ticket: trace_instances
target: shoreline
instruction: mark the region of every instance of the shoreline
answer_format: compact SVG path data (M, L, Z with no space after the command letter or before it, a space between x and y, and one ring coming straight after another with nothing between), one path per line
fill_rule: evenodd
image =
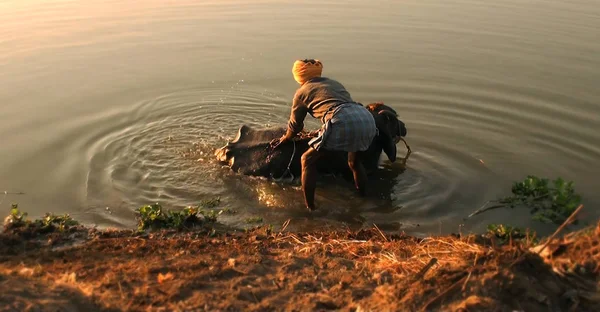
M374 228L351 231L291 232L285 228L259 227L245 231L236 231L215 223L188 230L163 230L140 232L133 230L96 230L77 225L44 233L21 228L5 229L0 238L0 303L1 311L23 310L96 311L242 311L477 311L600 310L599 282L600 264L600 224L553 239L539 255L541 246L528 239L503 242L472 235L461 237L454 235L419 238L403 235L388 235Z

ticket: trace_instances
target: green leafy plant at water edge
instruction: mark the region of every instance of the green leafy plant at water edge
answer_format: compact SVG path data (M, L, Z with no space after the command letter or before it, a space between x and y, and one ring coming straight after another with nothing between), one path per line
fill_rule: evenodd
M523 229L516 227L511 226L502 224L489 224L487 228L487 234L496 238L500 240L501 243L505 243L512 239L513 240L520 240L527 237L527 233Z
M212 223L216 222L218 213L216 211L203 208L212 208L219 204L220 200L217 199L205 202L202 202L200 206L192 207L193 206L187 207L180 211L165 210L160 204L156 204L143 206L137 209L138 229L140 231L151 229L170 228L179 229Z
M533 176L528 176L524 181L518 182L513 185L512 190L513 196L511 196L501 199L501 203L506 204L513 208L520 204L529 207L534 219L542 222L560 224L564 222L577 208L581 202L581 196L575 192L572 181L567 182L560 177L550 183L549 179L544 179Z
M204 216L204 218L207 222L211 222L213 223L217 221L217 216L218 218L219 213L213 210L203 211L205 210L199 212Z
M226 214L230 215L237 214L238 211L234 209L230 208L225 208L221 210L220 210L218 214L220 215L222 214Z
M79 225L79 223L67 214L60 216L49 213L46 214L42 220L41 218L42 227L56 227L59 231L63 231L73 226ZM38 220L35 221L38 222Z
M27 214L20 211L17 204L13 204L9 215L5 220L5 229L12 229L24 227L33 227L43 232L46 232L54 230L63 231L67 230L72 227L80 224L68 214L61 215L55 215L51 213L46 213L42 219L37 219L33 221L27 219Z
M11 211L9 215L6 219L5 222L5 226L19 227L25 224L27 220L26 218L28 214L20 212L20 211L17 204L12 204Z
M512 187L512 195L488 203L495 202L499 204L486 208L487 204L472 214L471 216L490 210L498 208L507 207L513 208L518 207L528 207L534 220L547 223L562 224L577 208L581 202L581 196L575 192L572 180L567 182L560 177L553 181L531 175L526 177L523 181L515 182Z
M216 207L220 204L220 197L217 197L217 198L206 200L201 201L200 206L208 209Z

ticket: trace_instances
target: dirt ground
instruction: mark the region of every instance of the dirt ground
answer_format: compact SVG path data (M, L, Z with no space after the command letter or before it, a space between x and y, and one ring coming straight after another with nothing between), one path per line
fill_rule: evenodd
M260 228L246 232L194 230L181 232L164 231L141 235L130 231L99 231L80 228L68 232L34 235L5 231L0 237L0 311L326 311L330 310L349 311L600 311L599 279L600 267L600 225L567 235L551 242L540 253L541 246L531 246L527 242L497 246L493 241L472 237L445 236L421 239L405 236L389 236L375 228L356 232L340 231L317 233L291 233L281 229Z

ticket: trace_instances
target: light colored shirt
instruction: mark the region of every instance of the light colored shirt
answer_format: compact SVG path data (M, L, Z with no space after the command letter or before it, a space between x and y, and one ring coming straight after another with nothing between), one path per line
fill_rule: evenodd
M304 120L308 112L313 117L325 122L328 120L323 118L329 110L342 104L354 102L349 93L342 84L335 80L324 77L318 77L308 81L297 90L293 100L291 113L288 125L289 130L295 135L304 129Z

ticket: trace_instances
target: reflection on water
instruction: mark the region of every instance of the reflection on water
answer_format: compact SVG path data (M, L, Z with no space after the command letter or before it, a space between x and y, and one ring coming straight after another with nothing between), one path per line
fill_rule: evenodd
M290 218L294 227L379 225L386 230L404 230L418 234L457 231L464 217L484 202L508 191L512 181L531 174L572 179L585 198L589 216L600 216L594 207L600 200L595 189L598 174L600 91L600 52L600 3L590 0L573 2L555 1L388 1L300 2L267 0L255 1L168 1L30 0L0 2L0 142L0 191L24 191L25 195L8 195L1 207L16 201L34 216L49 211L70 213L80 220L102 226L134 226L133 208L156 201L174 209L219 196L224 206L240 211L235 215L222 215L225 222L242 226L248 216L261 215L267 223L280 224ZM215 161L212 152L233 137L242 123L258 127L285 124L295 86L290 70L294 59L314 56L324 61L326 75L341 80L358 102L382 101L396 109L409 128L408 140L414 150L406 170L389 166L371 181L378 193L365 199L355 197L348 181L323 177L316 200L327 214L311 216L304 211L299 183L281 184L235 175ZM526 214L498 210L466 223L464 230L480 230L490 220L530 225ZM319 123L310 119L308 127L315 128Z

